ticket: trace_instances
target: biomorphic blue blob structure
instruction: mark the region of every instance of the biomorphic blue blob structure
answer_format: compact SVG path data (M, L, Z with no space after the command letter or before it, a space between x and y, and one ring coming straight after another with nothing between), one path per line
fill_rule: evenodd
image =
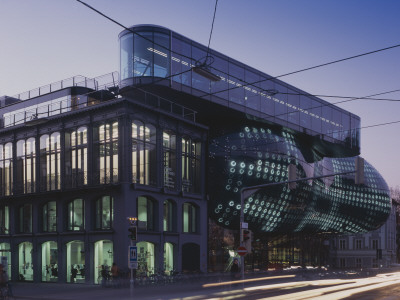
M262 232L275 233L306 232L324 232L357 233L370 231L378 228L386 221L391 209L391 203L388 186L376 169L365 161L365 183L357 186L354 181L354 174L338 175L330 177L299 182L295 189L290 190L286 184L275 185L260 190L244 200L244 216L251 229ZM215 136L209 147L210 153L209 183L210 187L210 216L222 226L235 229L239 228L240 208L240 190L244 187L286 181L288 177L287 172L289 164L294 164L296 168L297 178L304 178L350 171L355 171L355 157L335 158L320 158L317 152L300 134L284 128L276 129L265 126L243 126L234 131ZM309 157L313 157L312 163Z

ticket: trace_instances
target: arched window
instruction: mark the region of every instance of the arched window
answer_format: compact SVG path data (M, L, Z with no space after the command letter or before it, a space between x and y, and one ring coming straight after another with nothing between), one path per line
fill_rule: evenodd
M95 284L100 284L102 280L101 272L103 265L106 270L110 271L112 266L112 264L114 261L113 246L113 242L109 240L101 240L94 243L94 274Z
M175 205L173 201L169 200L165 200L164 202L163 209L163 231L170 231L168 232L174 231L175 226L174 221L176 218Z
M95 165L96 182L102 184L106 184L118 181L118 122L109 123L103 124L95 128L94 135L94 158L96 162Z
M32 256L33 246L31 242L24 242L19 244L18 248L19 260L19 279L21 280L32 281L33 279L33 270L34 272L32 261Z
M166 274L171 275L171 271L175 270L174 269L174 245L171 243L168 242L164 243L164 271Z
M32 205L30 204L25 204L19 208L19 232L22 233L32 233Z
M190 203L184 203L183 206L183 232L186 233L196 233L197 231L197 207L194 205Z
M32 261L32 255L33 247L32 243L28 242L24 242L19 244L18 248L19 260L19 279L21 280L32 281L33 279L33 270L34 272Z
M0 251L2 258L2 263L4 264L5 270L6 271L9 278L10 279L12 278L11 273L11 259L12 259L11 255L10 244L8 243L0 243Z
M201 142L192 140L191 138L185 137L182 140L182 191L194 193L200 193L201 175Z
M67 282L76 283L85 283L85 247L84 242L80 241L72 241L67 244L67 256L66 254L67 260L66 270L67 278Z
M1 190L0 195L5 196L12 195L13 181L13 165L12 160L13 156L13 147L12 143L8 143L3 146L4 145L0 145L0 188Z
M172 190L176 188L176 170L177 172L176 163L177 165L176 156L176 135L172 131L166 130L163 133L163 157L164 171L164 187Z
M58 281L58 252L57 243L53 241L47 241L49 242L44 242L42 245L42 266L41 270L42 274L42 281L47 282L54 282Z
M74 131L66 134L66 152L65 157L66 187L79 187L88 184L88 148L87 131L87 127L83 126Z
M49 135L47 134L40 136L40 182L41 190L44 191L57 190L61 188L60 176L61 172L61 160L60 156L61 154L60 133L56 132Z
M9 232L9 207L5 205L1 205L0 208L0 234L8 234Z
M26 140L19 140L17 143L17 168L16 172L17 176L17 182L16 187L19 193L32 193L36 191L35 184L36 186L36 166L35 159L36 161L35 138L30 138Z
M42 227L44 232L53 232L57 231L57 210L56 201L48 201L43 207L42 213L43 218L42 223L43 227Z
M138 268L136 271L136 276L149 276L153 274L155 274L155 246L154 244L150 242L143 241L137 243L137 252Z
M133 121L132 126L132 182L137 183L155 186L157 183L157 167L156 136L156 128L150 124L145 125L139 121Z
M114 213L113 208L113 198L109 196L104 196L102 197L96 201L96 221L95 228L101 230L110 229L112 228L113 216Z
M144 230L155 230L155 226L154 222L156 218L155 215L155 204L151 198L143 196L139 196L141 197L138 197L138 204L137 202L138 208L138 225L139 229Z
M67 229L71 231L79 231L84 229L84 204L82 199L76 199L68 203L68 212L67 225Z

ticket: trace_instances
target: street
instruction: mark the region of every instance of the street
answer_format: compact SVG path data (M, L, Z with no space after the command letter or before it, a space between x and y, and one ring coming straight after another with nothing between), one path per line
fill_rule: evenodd
M52 284L44 283L36 284L15 282L13 288L16 299L58 299L62 300L77 299L141 299L145 300L156 299L235 299L267 299L271 300L300 299L400 299L400 272L392 270L375 275L369 273L345 272L300 272L296 274L272 274L248 277L243 281L230 282L227 276L222 280L215 278L211 280L204 280L188 283L180 283L172 285L139 287L131 291L129 287L121 288L104 288L93 285Z

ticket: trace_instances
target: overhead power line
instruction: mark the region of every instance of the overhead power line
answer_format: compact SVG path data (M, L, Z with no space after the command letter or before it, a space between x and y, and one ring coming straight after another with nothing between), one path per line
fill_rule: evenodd
M333 61L287 73L278 76L267 78L250 83L244 81L240 78L235 78L244 83L239 86L236 86L223 90L211 93L208 93L199 97L203 97L212 95L226 91L259 83L272 80L306 71L326 66L345 61L380 52L400 47L400 43L392 46L379 49ZM77 1L121 27L133 33L146 40L150 41L156 45L171 52L172 53L176 53L170 49L162 45L157 43L150 39L136 32L120 23L103 13L84 2L80 0L75 0ZM159 80L171 79L170 78L192 71L190 69L180 73L174 74ZM369 98L368 96L366 97L359 97L335 103L336 104L360 99ZM189 59L193 59L192 57L186 56L181 53L177 53L183 57ZM216 6L215 4L213 23L214 23L216 9L218 0L216 0ZM216 68L212 67L213 69L222 73L226 74L226 73ZM212 31L211 29L208 48L209 49ZM398 101L391 99L380 99L387 101ZM326 105L321 105L321 107L331 105L333 104L328 102ZM385 123L382 125L387 125L399 122L391 122L389 123ZM373 127L380 126L380 124L376 125L370 126L368 127ZM324 97L335 97L333 96L321 96ZM228 75L232 77L231 73L226 75ZM153 82L148 84L150 85L155 83ZM313 95L308 94L304 95L311 96Z

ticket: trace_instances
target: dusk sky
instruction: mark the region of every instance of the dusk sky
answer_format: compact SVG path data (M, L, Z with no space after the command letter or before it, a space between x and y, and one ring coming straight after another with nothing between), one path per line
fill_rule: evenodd
M306 68L400 44L400 0L219 0L211 43L211 48L273 76L277 76ZM119 69L119 53L118 34L124 29L74 0L0 0L0 95L13 95L77 75L96 77ZM285 77L279 79L315 95L361 97L400 89L400 46L388 50ZM141 24L154 24L166 27L207 46L214 12L215 0L85 0L85 2L126 26ZM390 187L400 186L399 170L400 128L400 91L373 97L381 99L393 99L398 101L376 100L357 100L337 105L361 117L361 155L380 172ZM321 98L333 103L345 100L338 97ZM394 124L363 128L391 122L398 122Z

